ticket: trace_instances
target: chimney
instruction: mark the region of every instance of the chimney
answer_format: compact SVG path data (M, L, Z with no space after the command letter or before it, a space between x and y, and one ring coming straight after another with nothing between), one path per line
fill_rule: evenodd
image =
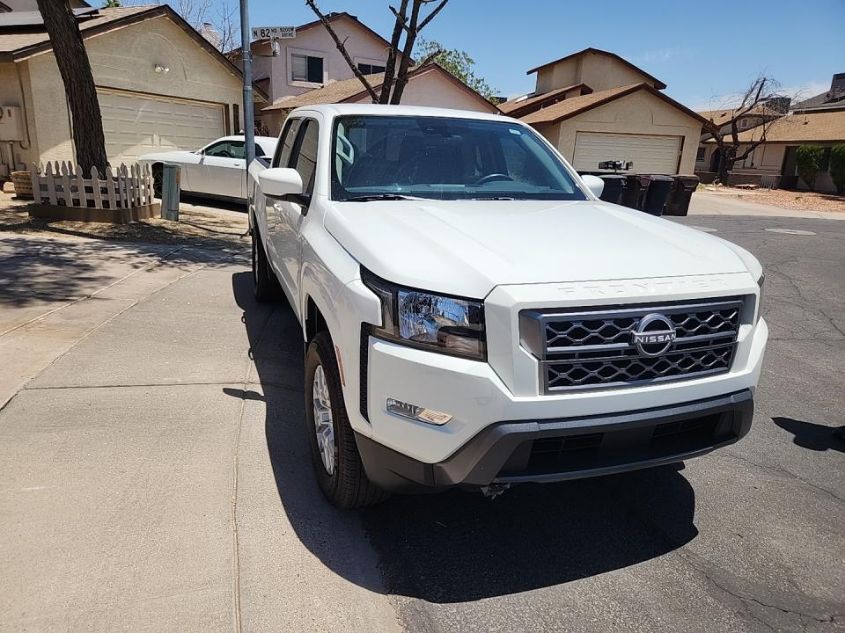
M200 35L217 49L219 49L222 43L222 39L220 33L212 23L208 22L204 22L202 26L199 30Z
M831 85L830 91L834 93L841 91L845 91L845 73L838 73L833 75Z

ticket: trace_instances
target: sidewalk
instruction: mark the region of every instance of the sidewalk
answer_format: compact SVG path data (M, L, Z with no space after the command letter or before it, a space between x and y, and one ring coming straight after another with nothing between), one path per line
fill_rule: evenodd
M0 631L395 631L398 626L356 516L334 512L322 499L313 480L302 423L301 343L292 314L280 305L271 308L254 304L244 252L236 255L189 247L126 244L53 236L0 234L0 273L17 277L0 285L0 355L14 367L0 374L5 403L0 409L0 461L5 467L0 486L0 561Z

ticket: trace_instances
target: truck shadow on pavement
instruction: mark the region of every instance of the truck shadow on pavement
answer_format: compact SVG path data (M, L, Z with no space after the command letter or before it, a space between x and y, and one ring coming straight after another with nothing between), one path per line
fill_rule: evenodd
M694 539L698 533L694 525L695 494L678 465L603 478L548 485L526 485L514 488L492 501L475 492L452 491L440 494L393 497L379 506L356 513L336 512L322 497L313 478L304 425L302 347L297 321L287 305L263 306L253 300L250 273L233 274L233 290L243 316L264 397L252 391L238 395L251 399L264 399L266 406L265 429L268 451L281 503L300 541L333 572L370 590L402 595L438 603L461 602L527 591L561 584L629 566L664 555ZM365 568L379 566L383 579ZM378 560L367 560L372 547Z

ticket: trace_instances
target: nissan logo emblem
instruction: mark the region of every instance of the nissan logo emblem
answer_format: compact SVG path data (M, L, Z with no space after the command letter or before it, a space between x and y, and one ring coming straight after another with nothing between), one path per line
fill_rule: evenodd
M669 350L676 338L676 333L674 325L666 316L656 313L651 313L642 318L632 331L632 342L642 356L651 357L660 356Z

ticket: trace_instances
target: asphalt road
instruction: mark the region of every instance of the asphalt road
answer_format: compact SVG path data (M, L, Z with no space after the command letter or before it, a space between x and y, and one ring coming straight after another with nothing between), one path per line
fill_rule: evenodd
M830 428L845 423L845 222L788 218L694 216L680 220L746 246L761 258L767 270L765 314L772 332L752 431L741 443L684 465L582 482L516 488L491 501L474 492L394 498L362 513L339 513L323 502L313 480L303 428L301 344L289 308L255 304L244 260L206 252L172 253L110 243L44 243L41 238L11 235L0 248L0 280L17 271L20 277L0 289L1 361L25 357L41 366L14 366L13 380L30 380L0 411L0 631L367 631L575 631L839 631L845 618L845 445L833 441ZM57 339L53 355L26 352ZM21 254L40 275L21 275Z
M845 604L845 443L832 440L830 427L845 424L845 223L821 220L697 216L679 221L706 228L753 251L766 266L765 311L771 334L752 432L741 443L684 465L594 480L517 488L492 501L461 492L426 497L399 497L362 514L367 535L377 553L394 603L408 631L822 631L844 626ZM775 232L768 229L808 231L812 236Z

